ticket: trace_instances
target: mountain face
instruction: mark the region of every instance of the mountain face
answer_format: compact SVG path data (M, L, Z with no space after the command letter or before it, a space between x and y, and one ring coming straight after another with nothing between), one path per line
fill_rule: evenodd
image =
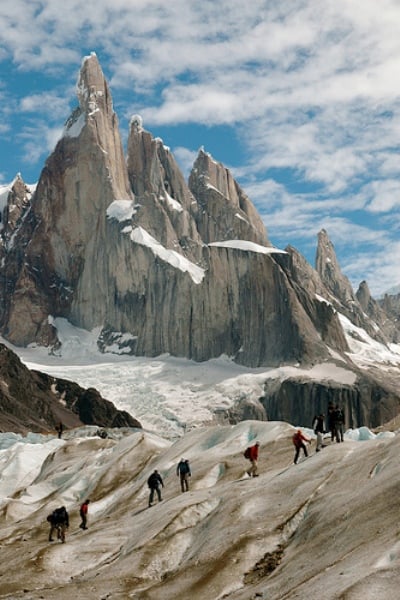
M97 332L100 350L151 356L167 353L201 362L224 354L247 367L276 366L287 363L314 364L332 358L332 352L350 365L349 347L341 321L341 314L383 345L398 339L399 326L395 307L390 314L373 302L365 286L355 296L348 280L342 273L326 231L319 233L315 270L292 246L281 252L271 245L265 227L254 206L227 169L201 149L186 183L169 148L145 129L139 116L131 119L125 159L116 115L113 110L111 94L95 54L83 59L77 86L78 105L66 122L64 132L45 164L33 195L19 176L15 181L2 210L0 237L0 334L19 347L33 342L54 348L60 345L57 330L57 318L64 318L78 328Z
M73 382L49 376L37 371L32 371L23 365L17 356L3 344L0 344L0 431L10 431L22 433L32 432L47 432L55 429L56 425L61 421L66 428L80 427L84 424L96 425L102 427L141 427L140 423L125 411L117 410L113 403L103 398L94 388L84 389Z
M285 262L288 257L270 245L262 222L251 202L226 168L201 150L186 184L169 149L143 129L140 117L132 118L128 142L128 157L124 159L116 115L113 111L110 91L94 54L83 61L78 83L78 106L67 121L64 133L43 169L33 198L27 206L11 247L3 240L2 296L5 308L0 322L2 334L15 345L34 343L57 345L57 334L52 324L54 317L64 317L77 326L89 330L100 328L99 343L104 350L123 338L132 353L154 356L165 352L202 361L225 353L245 365L279 364L283 361L312 361L329 353L321 339L321 322L314 322L288 277ZM329 327L324 327L325 342L329 341ZM338 337L333 345L340 345Z

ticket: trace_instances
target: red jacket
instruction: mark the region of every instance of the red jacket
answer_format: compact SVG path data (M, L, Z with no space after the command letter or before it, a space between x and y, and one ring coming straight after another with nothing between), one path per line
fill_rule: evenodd
M88 502L87 504L86 502L82 504L80 508L80 514L82 515L86 515L88 512Z
M303 445L303 442L308 442L311 440L308 438L299 430L293 434L292 441L293 439L293 443L297 449L297 447L300 447Z
M249 457L249 460L258 460L259 446L256 444L250 447Z

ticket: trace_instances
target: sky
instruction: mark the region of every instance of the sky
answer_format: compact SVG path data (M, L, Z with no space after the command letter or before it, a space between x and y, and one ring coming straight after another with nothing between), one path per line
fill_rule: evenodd
M85 2L50 0L2 0L0 8L0 185L10 182L19 171L27 183L36 183L46 159L59 138L66 119L76 105L76 81L83 57L95 51L109 83L124 142L132 114L141 114L144 127L170 147L186 176L200 146L230 169L262 216L272 243L280 249L291 243L314 265L317 232L325 227L334 245L343 271L356 289L364 279L375 296L400 283L400 162L398 158L400 142L400 2L396 0L363 0L362 7L354 0L254 0L245 7L243 1L145 0L89 0Z

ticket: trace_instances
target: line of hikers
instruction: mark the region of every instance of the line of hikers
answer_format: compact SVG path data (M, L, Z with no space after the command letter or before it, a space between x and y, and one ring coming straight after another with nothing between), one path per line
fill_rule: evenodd
M321 413L315 416L312 422L312 427L316 436L316 453L326 446L323 443L323 435L330 432L332 442L336 439L337 444L344 441L344 426L345 422L343 409L331 402L328 405L328 431L325 426L325 415ZM292 441L295 448L294 464L297 464L301 450L306 458L308 456L308 452L306 444L311 444L312 440L308 437L299 429L292 435ZM257 441L254 445L247 447L244 453L244 457L250 461L251 467L245 472L251 477L258 477L258 459L260 443Z
M335 406L331 401L328 405L328 429L326 429L325 422L325 415L321 413L315 416L312 423L312 427L316 436L316 453L326 446L323 443L323 434L330 433L332 443L336 439L337 444L344 441L344 411L336 404ZM306 444L311 443L311 439L304 435L302 431L299 428L293 435L292 441L295 447L295 451L294 464L297 464L300 452L302 449L306 458L308 455Z
M69 515L65 506L56 509L48 515L47 520L50 524L49 539L50 543L54 541L53 537L56 533L58 539L65 544L65 536L66 532L69 527ZM155 494L157 495L158 501L162 501L161 488L165 486L160 473L155 469L146 482L150 488L149 507L152 506ZM189 491L189 479L191 476L191 470L189 460L182 458L176 468L176 473L180 480L180 484L182 493ZM88 499L80 505L79 513L81 518L81 522L79 526L82 530L87 530L88 508L91 499Z
M343 442L344 428L344 413L340 407L330 402L328 406L328 431L325 426L325 415L321 413L315 416L312 423L312 427L317 438L316 445L316 453L326 446L323 443L323 435L330 432L332 442L336 439L337 443ZM50 523L49 542L53 542L53 535L57 532L57 537L64 544L66 531L69 527L69 516L66 508L62 506L51 513L46 519ZM147 482L150 492L148 503L150 508L153 504L155 494L159 502L162 501L161 489L164 485L163 479L156 468L148 478ZM249 477L258 477L258 461L260 442L256 441L254 445L247 447L243 456L250 461L250 467L246 472ZM308 457L307 444L312 442L299 428L292 436L292 441L295 448L294 464L297 464L301 450L306 458ZM176 474L179 478L182 493L189 491L189 479L191 475L191 468L188 459L182 458L176 468ZM81 519L80 528L86 531L87 527L88 506L91 499L87 499L81 505L79 511Z
M154 499L154 495L156 494L159 502L162 501L161 491L161 487L164 487L164 483L161 476L159 472L155 469L148 479L147 482L150 492L148 505L151 507ZM189 479L191 476L191 470L189 460L182 458L178 464L176 468L176 473L180 480L180 484L182 493L189 491Z
M49 538L49 542L54 542L53 535L56 534L61 543L65 543L65 536L66 532L69 527L69 515L65 506L56 509L46 517L50 525ZM86 499L81 505L79 510L81 521L79 527L85 530L87 529L87 524L88 506L90 502L90 499Z

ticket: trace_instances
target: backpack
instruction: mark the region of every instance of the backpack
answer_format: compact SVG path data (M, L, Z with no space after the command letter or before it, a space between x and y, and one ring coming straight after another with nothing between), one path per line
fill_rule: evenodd
M189 463L188 461L184 461L179 463L179 473L182 474L186 474L190 473L190 468Z
M64 508L59 508L54 510L51 516L51 519L54 524L61 524L66 522L67 518L66 512Z
M244 452L244 457L247 459L249 459L251 454L251 448L249 447L248 446Z

